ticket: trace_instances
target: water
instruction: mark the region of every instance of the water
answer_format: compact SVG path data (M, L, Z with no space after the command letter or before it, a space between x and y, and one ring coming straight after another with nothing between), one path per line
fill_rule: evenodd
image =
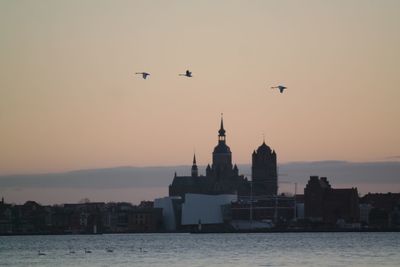
M199 235L183 234L134 234L100 235L35 236L14 236L0 237L0 266L104 266L153 266L183 266L187 267L196 266L302 266L400 266L400 233L261 233L259 234L203 234ZM85 253L84 248L91 250L93 253ZM107 252L106 248L113 248L114 252ZM47 255L38 256L39 250ZM70 254L70 250L75 250L74 254Z

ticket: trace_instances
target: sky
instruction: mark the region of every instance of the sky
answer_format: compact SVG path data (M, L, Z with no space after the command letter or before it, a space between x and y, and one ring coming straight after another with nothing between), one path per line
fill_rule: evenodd
M174 1L44 1L0 1L0 175L58 172L73 170L122 166L153 166L190 165L195 150L198 164L205 165L211 162L211 151L216 144L221 112L223 114L228 144L232 149L234 163L247 164L251 162L251 152L262 143L264 134L267 144L277 151L278 162L341 160L355 162L398 161L400 157L400 89L400 1ZM289 87L283 94L269 88L279 84ZM152 73L145 81L133 73L142 71ZM187 69L193 72L192 79L177 75Z
M76 203L87 198L91 201L98 202L129 202L138 204L143 200L152 200L168 195L168 187L172 182L175 172L179 175L190 175L191 166L182 166L144 167L124 167L102 168L56 173L18 175L0 176L0 194L7 203L15 203L22 204L29 199L44 204ZM310 176L315 175L326 177L333 188L357 188L359 195L362 196L370 192L374 193L400 192L400 162L364 162L360 163L341 161L319 161L315 162L296 162L279 164L278 192L286 194L302 194ZM250 177L251 169L251 164L238 165L240 174ZM199 175L205 175L206 166L199 165Z

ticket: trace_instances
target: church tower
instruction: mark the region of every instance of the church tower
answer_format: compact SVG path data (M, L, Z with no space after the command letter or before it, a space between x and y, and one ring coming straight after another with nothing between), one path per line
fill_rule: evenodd
M219 133L218 138L218 145L214 148L213 155L212 171L217 179L225 177L231 177L233 174L232 155L230 148L226 144L226 139L225 130L223 124L223 119L221 116L221 121Z
M212 163L206 166L206 176L199 176L198 167L196 161L196 154L193 155L193 162L190 176L179 176L175 175L172 183L169 187L169 196L179 196L183 199L185 198L185 194L190 193L215 195L216 194L236 194L239 196L248 196L250 191L250 183L243 175L239 175L239 170L236 164L233 167L232 160L232 154L230 149L226 142L226 133L224 127L224 123L221 115L220 129L218 131L218 144L216 145L212 154Z
M271 148L265 144L265 140L259 148L253 152L252 157L252 171L253 193L256 195L277 195L278 188L277 173L277 159L275 151L271 150Z
M191 170L191 176L194 177L198 177L198 168L196 162L196 158L195 153L193 159L193 164Z

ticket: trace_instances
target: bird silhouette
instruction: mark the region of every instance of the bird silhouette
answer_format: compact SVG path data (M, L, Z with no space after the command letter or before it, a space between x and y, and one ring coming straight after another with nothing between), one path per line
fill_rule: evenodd
M270 88L273 89L279 89L280 93L283 93L284 90L288 88L287 87L280 85L278 86L274 86Z
M179 74L179 76L193 77L192 76L192 72L188 70L185 70L187 71L183 74Z
M144 79L148 78L146 77L150 75L150 74L146 72L137 72L134 74L142 75L142 78Z
M47 255L39 250L38 253L39 256L42 256Z

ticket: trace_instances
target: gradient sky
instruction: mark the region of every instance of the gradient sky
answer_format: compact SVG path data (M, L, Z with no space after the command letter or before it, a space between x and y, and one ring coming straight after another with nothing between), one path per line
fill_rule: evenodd
M190 164L194 149L200 165L211 163L211 152L216 143L220 117L223 111L228 144L231 148L235 163L249 163L252 150L262 143L263 132L268 144L278 152L278 162L328 160L373 161L396 159L400 154L400 1L117 1L0 1L0 175L23 173L48 172L127 165L140 166ZM282 83L289 88L283 95L269 88ZM137 71L149 71L151 75L147 81L133 74ZM177 75L187 69L192 70L194 77L190 79Z

